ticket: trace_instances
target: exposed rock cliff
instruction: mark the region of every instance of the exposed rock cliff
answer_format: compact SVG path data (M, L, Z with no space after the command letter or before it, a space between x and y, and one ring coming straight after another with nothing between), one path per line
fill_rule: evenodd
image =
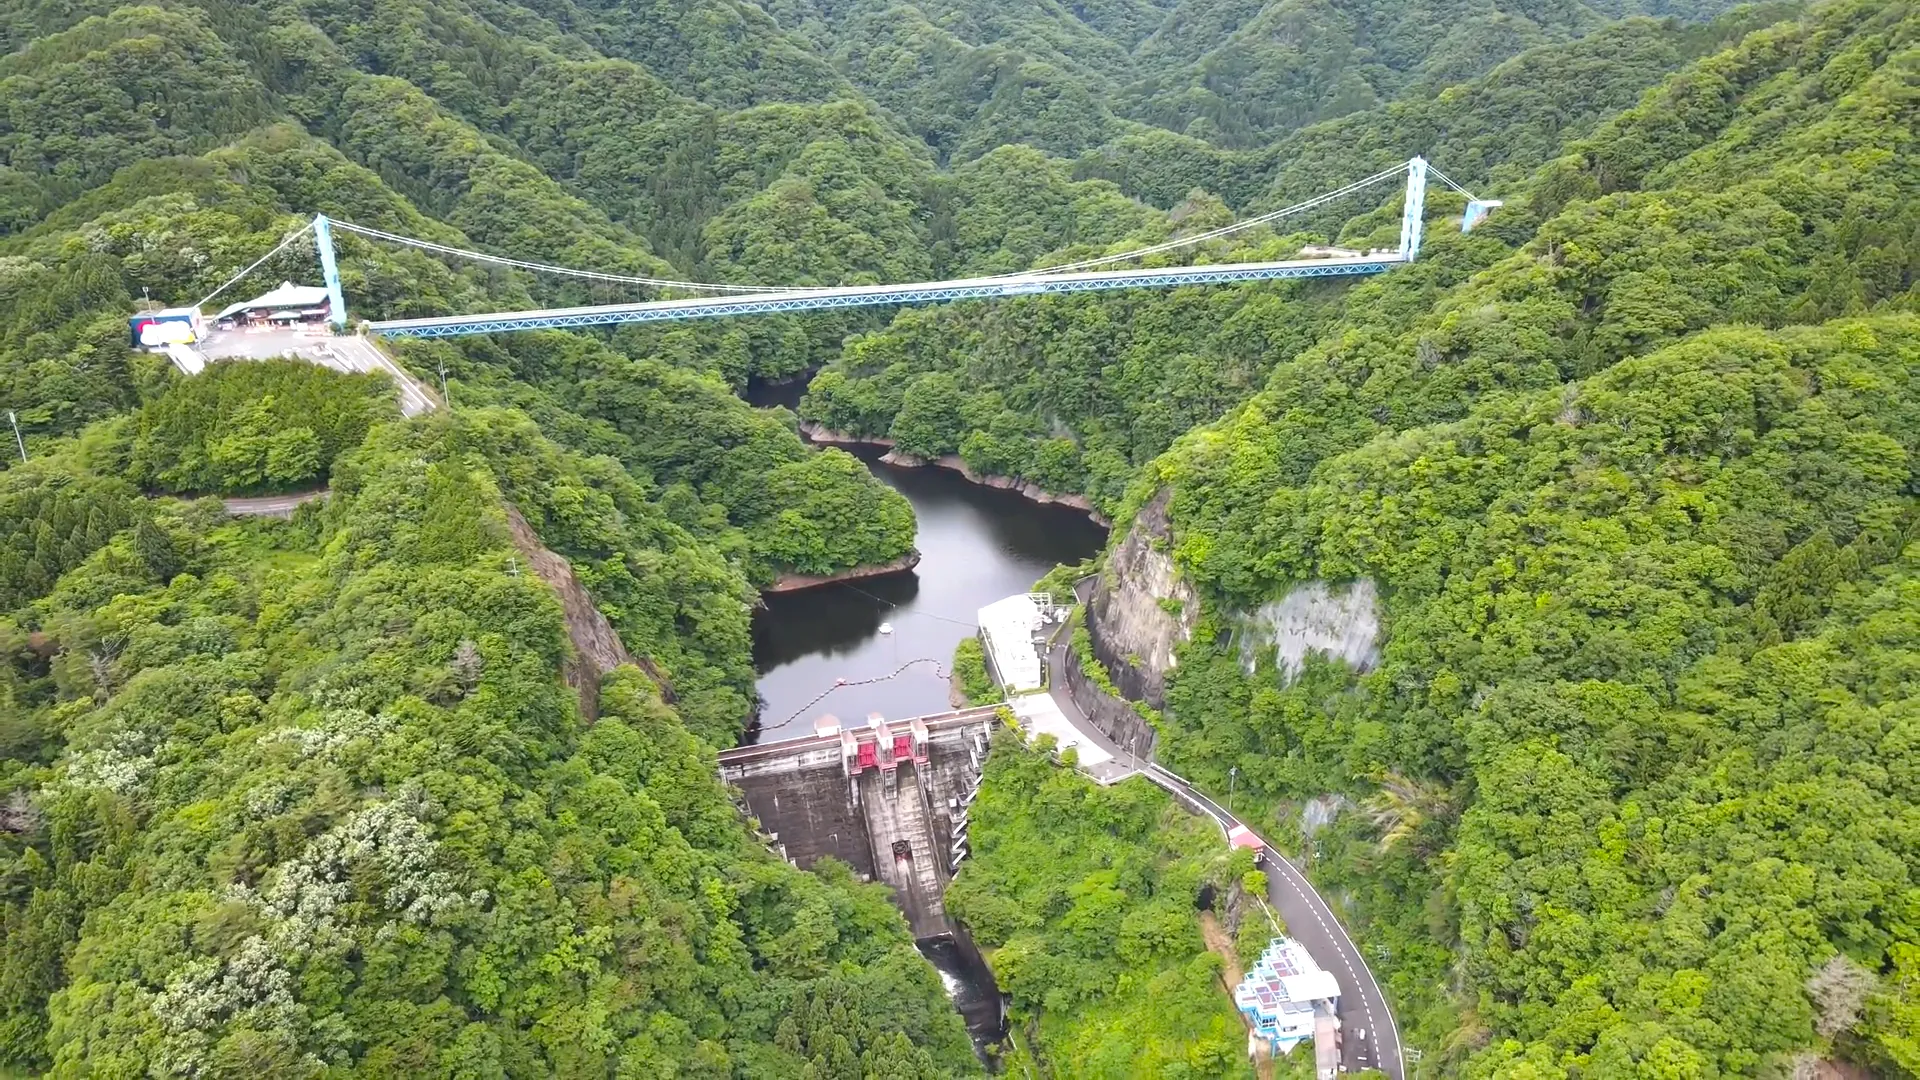
M1243 631L1237 635L1243 667L1251 673L1261 659L1273 655L1285 681L1299 675L1308 652L1318 652L1342 661L1358 672L1369 670L1378 663L1379 613L1377 592L1372 580L1362 579L1337 586L1316 580L1296 585L1281 599L1267 603L1249 615Z
M675 699L671 684L650 657L633 658L605 615L599 611L585 587L581 585L567 559L545 547L540 537L515 506L505 507L513 543L526 558L536 575L555 591L560 600L574 653L565 670L566 681L577 691L583 716L589 721L596 720L600 679L622 664L637 664L658 686L663 700L671 704Z
M1092 601L1088 625L1096 655L1124 695L1163 708L1166 677L1177 664L1175 648L1190 637L1199 613L1196 593L1179 575L1169 551L1172 533L1166 510L1170 492L1163 490L1139 512L1122 543L1115 549ZM1244 668L1252 673L1261 660L1273 658L1285 681L1297 677L1311 651L1343 661L1358 672L1378 664L1380 623L1377 589L1370 579L1335 585L1315 580L1296 585L1283 596L1239 617L1234 636Z
M1113 553L1098 591L1094 594L1089 629L1098 659L1105 665L1116 687L1126 696L1159 707L1164 704L1165 676L1176 664L1174 649L1189 638L1198 612L1197 598L1191 587L1179 577L1167 547L1171 534L1166 507L1171 492L1163 489L1136 517L1123 541Z

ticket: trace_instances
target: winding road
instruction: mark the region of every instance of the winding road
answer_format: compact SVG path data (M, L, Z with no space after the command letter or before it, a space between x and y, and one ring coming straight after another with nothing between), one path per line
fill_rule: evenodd
M323 488L307 491L264 496L224 498L223 502L227 513L237 516L249 516L291 518L296 509L302 504L327 497L329 490Z
M1344 1070L1378 1069L1392 1080L1405 1080L1403 1050L1396 1024L1385 997L1364 958L1337 916L1297 866L1262 840L1260 864L1268 879L1268 902L1284 922L1287 933L1305 947L1321 967L1335 975L1341 990L1337 1012L1341 1030L1340 1062ZM1213 818L1228 835L1245 824L1180 776L1149 760L1139 771L1193 811ZM1112 747L1065 690L1064 665L1071 660L1063 634L1057 633L1048 648L1049 682L1052 694L1071 722L1094 740ZM1076 584L1075 591L1084 606L1090 578Z

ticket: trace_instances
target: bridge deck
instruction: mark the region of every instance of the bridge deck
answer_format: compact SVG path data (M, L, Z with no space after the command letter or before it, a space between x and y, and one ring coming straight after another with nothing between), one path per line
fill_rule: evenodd
M739 296L686 298L625 304L379 321L367 324L373 332L391 336L439 337L521 330L661 321L1001 297L1036 294L1375 274L1410 261L1398 252L1378 255L1058 274L971 278L922 283L833 287Z

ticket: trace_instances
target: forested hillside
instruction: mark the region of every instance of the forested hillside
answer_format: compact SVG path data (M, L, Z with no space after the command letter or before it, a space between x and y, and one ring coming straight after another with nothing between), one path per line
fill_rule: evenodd
M347 1069L375 1075L946 1076L974 1070L966 1034L881 888L797 872L764 851L715 779L711 738L726 737L742 699L714 700L744 657L743 578L664 517L618 467L558 449L517 414L477 410L405 425L385 424L334 464L334 498L290 525L225 520L215 504L141 500L94 469L115 457L108 433L0 476L9 508L50 497L94 545L14 621L0 621L5 867L0 873L0 1059L65 1074L312 1076ZM536 577L510 572L507 499L576 560L612 548L639 581L594 583L619 609L622 636L670 686L628 666L610 676L589 730L559 672L569 648L558 602Z
M1207 950L1194 917L1195 899L1205 887L1222 894L1252 866L1249 852L1229 853L1217 844L1218 827L1177 807L1166 793L1139 777L1107 788L1055 764L1048 747L1028 748L1010 732L999 733L969 819L980 846L949 890L949 901L982 946L993 950L993 968L1014 1020L1028 1035L1008 1062L1009 1074L1044 1069L1054 1075L1118 1080L1129 1076L1244 1077L1245 1030L1229 999L1218 990L1223 962ZM1248 939L1264 941L1265 924L1248 928Z
M1020 477L1053 491L1084 492L1106 509L1116 509L1133 473L1195 424L1213 420L1260 388L1274 362L1296 355L1343 323L1395 326L1409 311L1508 249L1485 238L1468 243L1436 229L1429 241L1436 257L1381 282L1357 287L1316 282L1040 297L905 311L884 330L857 337L811 384L801 415L854 435L901 437L903 415L914 454L959 454L977 472ZM1284 205L1427 152L1462 183L1477 186L1525 177L1560 152L1567 138L1585 136L1689 56L1726 42L1768 17L1745 9L1707 28L1631 20L1577 42L1534 50L1434 99L1417 99L1301 130L1274 145L1268 169L1220 155L1188 165L1163 136L1122 144L1081 164L1141 192L1232 191L1258 209ZM1288 237L1257 229L1209 244L1197 258L1220 262L1285 257L1307 242L1330 239L1355 247L1392 244L1397 233L1398 191L1351 209L1379 211L1350 218L1322 216ZM1203 195L1183 202L1176 212L1186 229L1224 224L1232 214ZM1529 230L1509 213L1489 235L1524 238ZM1456 215L1462 205L1451 192L1435 192L1429 201Z
M1817 1076L1823 1058L1893 1075L1920 1073L1920 822L1914 806L1920 207L1914 158L1918 17L1909 3L1372 2L851 0L0 2L0 408L16 412L31 460L0 470L0 1069L100 1074L930 1078L976 1073L965 1032L882 890L769 856L713 776L753 706L750 609L758 586L898 558L914 540L912 510L847 454L809 449L785 412L752 410L735 393L752 379L811 378L803 417L1092 500L1120 526L1151 502L1171 523L1154 542L1196 601L1160 606L1185 634L1156 719L1167 763L1257 809L1264 832L1299 851L1370 948L1426 1076ZM401 422L381 381L272 362L185 376L126 342L135 302L193 303L318 213L428 241L621 275L813 286L1008 272L1157 242L1291 203L1419 154L1504 208L1463 237L1458 194L1435 188L1422 260L1360 285L1290 283L399 344L401 363L446 377L455 409ZM955 907L977 926L1032 1043L1009 1059L1042 1075L1232 1075L1240 1039L1190 922L1193 889L1224 874L1163 799L1091 785L1014 746L994 753ZM359 319L647 298L651 289L477 264L337 233L347 305ZM1364 578L1383 596L1379 666L1278 671L1254 613L1305 580ZM583 709L561 608L513 544L509 507L567 564L633 656ZM1400 195L1383 187L1319 213L1170 256L1203 261L1392 242ZM207 497L328 485L332 498L284 524L231 520ZM309 240L269 257L236 291L317 277ZM1351 808L1306 844L1296 810L1313 796Z
M1170 521L1160 544L1196 595L1158 715L1168 764L1224 791L1230 766L1274 834L1298 844L1303 799L1339 795L1357 806L1306 847L1322 880L1347 892L1428 1070L1473 1076L1785 1075L1837 1058L1894 1076L1916 1071L1916 750L1920 503L1920 341L1914 136L1920 92L1919 17L1910 6L1840 2L1704 58L1501 191L1508 208L1472 237L1436 234L1424 265L1349 290L1302 336L1242 351L1255 388L1220 421L1180 436L1125 491L1123 517L1151 501ZM1368 672L1316 660L1297 673L1280 665L1260 613L1304 581L1366 578L1381 592L1381 658ZM907 318L863 348L928 349ZM1164 393L1121 396L1115 408L1164 409ZM1092 322L1061 316L1054 342Z
M1306 3L1295 0L1121 0L1101 4L994 3L942 0L884 3L868 0L774 0L766 8L946 160L967 160L1004 143L1024 143L1057 155L1076 155L1120 137L1157 129L1217 147L1259 149L1290 130L1470 80L1528 48L1577 38L1638 10L1704 20L1732 4L1638 5L1632 3L1507 5L1460 0L1435 3Z

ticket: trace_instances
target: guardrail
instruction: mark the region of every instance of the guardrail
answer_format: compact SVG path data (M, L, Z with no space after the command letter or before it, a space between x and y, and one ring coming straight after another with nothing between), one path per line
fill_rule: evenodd
M770 742L738 746L718 752L718 760L721 765L803 751L814 746L838 745L841 737L839 730L829 736L813 733ZM905 726L917 720L924 724L930 733L950 727L993 718L999 709L1006 707L1006 702L977 707L887 721L890 726L904 730ZM840 730L853 730L866 725L860 724L851 728L844 726Z

